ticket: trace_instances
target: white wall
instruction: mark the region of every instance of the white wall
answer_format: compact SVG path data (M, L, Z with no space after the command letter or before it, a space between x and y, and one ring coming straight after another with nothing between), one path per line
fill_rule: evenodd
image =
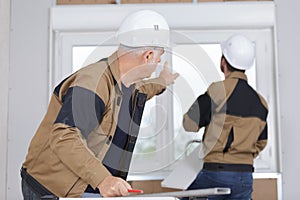
M8 84L9 62L9 40L10 6L10 0L0 0L0 89L1 93L0 100L0 156L1 160L0 167L0 199L6 199L6 178L7 144L7 121L8 115L7 117L8 111Z
M29 142L41 120L46 110L48 101L48 51L49 41L48 37L49 9L52 2L48 0L37 1L35 0L14 0L11 4L11 32L10 37L11 41L10 48L10 62L9 87L8 144L7 199L12 200L21 199L20 177L19 172L21 165L25 158Z
M284 0L275 0L276 8L278 51L279 77L280 103L281 116L280 120L281 126L282 162L283 186L283 200L290 200L299 199L299 179L300 181L299 167L300 163L299 156L300 149L299 148L300 137L299 126L299 114L300 110L299 105L300 94L299 89L299 82L300 68L299 63L300 53L299 49L300 45L300 28L299 24L300 12L299 14L300 6L300 0L292 0L288 1Z

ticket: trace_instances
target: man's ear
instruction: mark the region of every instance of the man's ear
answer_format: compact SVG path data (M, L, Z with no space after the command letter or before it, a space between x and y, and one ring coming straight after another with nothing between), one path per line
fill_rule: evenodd
M227 66L227 64L224 57L221 58L220 67L221 70L224 74L224 71Z
M147 50L145 53L144 51L143 58L145 61L147 63L152 60L154 53L154 51L152 50Z

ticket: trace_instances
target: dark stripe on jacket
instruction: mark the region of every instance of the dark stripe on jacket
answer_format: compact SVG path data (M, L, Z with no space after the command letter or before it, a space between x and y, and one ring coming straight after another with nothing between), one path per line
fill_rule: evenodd
M187 113L189 117L199 125L199 127L202 127L207 125L210 123L212 111L214 110L216 106L215 104L210 97L207 92L202 95L200 95L190 108L188 112Z
M84 137L87 138L89 133L97 126L98 126L101 120L105 107L104 103L100 97L93 92L87 89L80 87L76 86L69 89L62 99L62 106L60 111L56 119L55 123L62 123L72 127L77 127L81 132Z
M227 142L225 148L223 149L223 153L229 152L228 151L231 145L234 140L234 137L233 128L232 128L228 136Z
M263 130L258 139L259 140L264 140L268 139L268 130L267 132L268 128L267 124L266 124Z
M266 121L267 116L268 112L267 108L265 108L260 99L258 95L253 88L248 85L247 81L239 79L239 80L232 94L229 98L226 105L226 113L230 115L244 117L256 117L262 120L262 121Z

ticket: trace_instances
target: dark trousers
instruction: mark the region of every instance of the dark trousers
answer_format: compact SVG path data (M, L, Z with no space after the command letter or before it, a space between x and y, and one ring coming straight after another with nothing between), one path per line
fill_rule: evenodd
M27 170L22 168L21 170L21 174L22 180L21 182L22 192L24 200L53 200L57 199L54 195L50 194L52 193L50 192L40 184L32 177L25 171Z
M25 182L23 178L21 182L22 187L22 191L23 197L24 200L56 200L57 198L53 195L42 195L33 190L26 182L26 180Z
M26 180L25 182L23 178L21 182L22 186L22 192L24 200L39 200L41 199L41 195L32 190L28 184L27 185Z
M188 190L199 189L219 187L222 188L231 188L231 193L226 195L209 196L207 200L250 200L253 189L252 188L253 183L252 172L238 172L216 171L212 171L202 170L198 175L194 181L189 187ZM188 198L182 198L182 200L188 200Z

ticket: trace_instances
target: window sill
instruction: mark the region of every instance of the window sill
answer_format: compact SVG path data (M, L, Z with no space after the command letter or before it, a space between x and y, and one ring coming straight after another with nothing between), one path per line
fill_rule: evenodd
M127 180L130 181L140 181L159 180L163 180L169 175L170 171L156 171L158 172L142 173L130 173L128 176ZM265 173L259 172L254 172L253 174L253 178L256 179L261 179L272 178L279 179L281 178L281 174L279 173L271 173L263 172Z

